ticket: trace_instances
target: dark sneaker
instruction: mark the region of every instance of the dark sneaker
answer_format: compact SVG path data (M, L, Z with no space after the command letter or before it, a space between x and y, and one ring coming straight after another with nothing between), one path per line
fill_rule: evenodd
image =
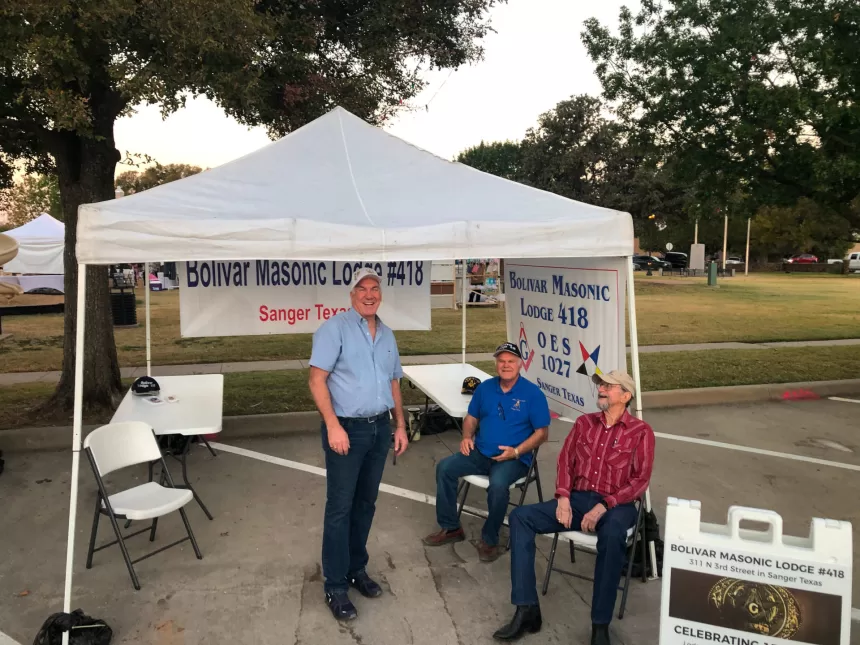
M331 611L336 620L349 621L357 618L357 610L350 600L346 592L325 593L325 597L326 603Z
M349 578L349 585L358 590L365 598L376 598L382 595L383 591L379 584L373 581L366 573L362 573Z
M465 534L462 527L452 530L447 530L443 529L436 533L431 534L423 538L423 543L428 546L440 546L452 543L460 542L465 540Z
M488 545L482 539L476 546L478 552L479 558L482 562L492 562L499 558L503 551L501 547L497 545Z

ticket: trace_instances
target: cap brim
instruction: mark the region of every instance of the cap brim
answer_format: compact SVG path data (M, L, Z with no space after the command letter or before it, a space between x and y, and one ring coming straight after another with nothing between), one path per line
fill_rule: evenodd
M502 350L500 350L496 351L493 355L494 358L499 356L499 355L504 353L508 353L520 359L522 358L521 356L510 350L506 349Z

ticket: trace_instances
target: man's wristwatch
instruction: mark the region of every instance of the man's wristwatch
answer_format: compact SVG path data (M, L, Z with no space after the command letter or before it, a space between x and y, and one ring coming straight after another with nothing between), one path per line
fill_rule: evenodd
M601 505L608 511L609 509L608 503L605 500L601 499L598 503Z

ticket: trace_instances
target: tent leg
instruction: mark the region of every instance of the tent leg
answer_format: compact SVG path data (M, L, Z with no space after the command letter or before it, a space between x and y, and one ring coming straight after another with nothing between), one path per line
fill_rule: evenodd
M627 257L627 288L632 369L637 395L634 401L635 417L642 419L642 396L639 357L638 336L633 265L631 257ZM652 568L652 579L657 577L657 563L655 547L653 542L649 542L650 557ZM645 511L651 511L650 489L646 489L645 496Z
M84 369L85 333L86 264L78 264L78 275L76 312L77 316L75 350L75 369L72 460L69 520L67 545L66 569L63 611L70 614L72 584L78 489L80 452L81 444L83 384ZM68 645L69 632L63 632L62 645Z
M462 261L462 322L461 338L462 362L465 366L466 360L466 331L467 327L466 322L466 313L468 298L468 287L467 283L468 275L466 260L464 258Z
M149 279L149 264L147 261L144 265L145 310L145 325L146 359L146 375L152 376L151 367L151 315Z

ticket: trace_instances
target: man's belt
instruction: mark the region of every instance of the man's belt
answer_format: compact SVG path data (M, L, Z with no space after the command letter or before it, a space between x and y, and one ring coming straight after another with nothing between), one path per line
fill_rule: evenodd
M358 421L368 423L373 423L380 420L384 418L389 418L389 413L390 412L386 411L379 414L367 417L338 417L342 421Z

